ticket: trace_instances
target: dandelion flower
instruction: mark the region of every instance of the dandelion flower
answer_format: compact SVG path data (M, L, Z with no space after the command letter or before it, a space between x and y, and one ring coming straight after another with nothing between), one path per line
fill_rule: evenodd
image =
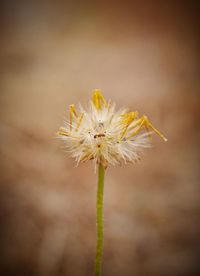
M128 112L128 109L122 109L116 110L116 105L110 101L106 101L100 89L95 89L93 92L92 98L87 109L84 109L80 104L77 110L73 104L69 106L69 120L64 123L64 126L59 129L58 133L58 137L65 141L67 151L76 159L77 163L93 160L95 164L102 164L105 169L109 163L113 165L129 162L134 162L138 160L142 149L150 146L150 141L149 137L153 131L160 136L164 141L168 140L156 129L145 115L140 117L137 111Z
M98 164L98 176L97 199L96 207L97 223L97 241L96 248L95 269L94 276L100 276L101 274L103 251L103 204L104 182L105 169L107 168L108 164L119 165L123 162L134 162L138 160L143 149L150 146L150 138L153 132L155 133L165 141L167 140L160 131L155 128L150 121L147 116L143 115L140 117L137 111L129 111L123 108L116 111L115 103L114 103L105 99L100 89L95 89L93 93L87 109L84 109L80 104L77 110L73 104L69 106L69 120L65 121L64 126L60 127L57 136L64 141L68 152L74 157L77 163L93 160L95 164L95 168Z

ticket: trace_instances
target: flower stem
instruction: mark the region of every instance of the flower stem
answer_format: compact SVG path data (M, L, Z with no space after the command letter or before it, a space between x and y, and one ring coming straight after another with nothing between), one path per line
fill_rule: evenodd
M96 204L97 228L97 237L96 250L95 269L95 276L100 276L101 274L102 263L103 251L103 204L104 184L104 179L105 171L104 167L100 164L99 163L98 174L98 179L97 198Z

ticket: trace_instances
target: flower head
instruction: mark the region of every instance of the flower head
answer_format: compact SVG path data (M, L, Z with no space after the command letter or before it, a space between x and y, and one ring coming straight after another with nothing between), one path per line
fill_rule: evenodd
M80 104L77 110L73 104L69 106L69 118L59 130L56 135L63 140L69 153L76 159L77 163L93 159L96 165L100 163L106 168L109 163L113 165L117 164L121 164L122 161L127 162L134 162L138 160L142 149L150 146L150 135L154 132L160 136L164 141L168 141L152 124L144 114L140 118L137 111L128 112L127 109L122 109L116 110L114 103L105 99L100 89L94 89L91 100L86 111Z

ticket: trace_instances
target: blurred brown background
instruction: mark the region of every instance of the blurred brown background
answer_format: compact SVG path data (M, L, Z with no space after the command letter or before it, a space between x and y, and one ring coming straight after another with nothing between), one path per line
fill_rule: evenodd
M65 118L67 106L72 103L88 103L93 88L102 88L106 97L115 100L118 106L128 106L132 109L147 114L157 128L161 130L168 138L169 142L165 143L155 136L153 140L154 147L146 151L140 164L118 167L109 167L106 174L105 193L105 238L103 276L189 276L198 274L199 222L199 156L198 152L199 130L199 94L198 1L134 1L130 2L112 1L85 2L81 1L9 1L1 1L1 33L0 56L1 60L0 129L1 182L0 191L0 241L1 245L0 264L0 275L79 276L92 276L95 251L95 215L96 177L91 163L85 163L74 169L74 162L63 152L61 144L53 137Z

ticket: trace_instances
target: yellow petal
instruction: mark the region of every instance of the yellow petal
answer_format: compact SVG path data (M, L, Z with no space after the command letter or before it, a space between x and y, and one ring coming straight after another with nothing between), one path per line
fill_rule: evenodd
M95 89L94 91L93 89L92 101L95 106L98 110L102 109L102 106L107 106L107 103L103 95L101 90L99 89Z

